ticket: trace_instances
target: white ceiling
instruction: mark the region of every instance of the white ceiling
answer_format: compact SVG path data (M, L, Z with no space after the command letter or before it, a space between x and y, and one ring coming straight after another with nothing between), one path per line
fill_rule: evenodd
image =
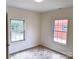
M7 1L7 5L16 7L25 9L34 11L39 12L43 12L52 10L60 8L65 8L74 6L73 5L73 0L45 0L45 1L41 3L37 3L33 1L35 0L5 0Z

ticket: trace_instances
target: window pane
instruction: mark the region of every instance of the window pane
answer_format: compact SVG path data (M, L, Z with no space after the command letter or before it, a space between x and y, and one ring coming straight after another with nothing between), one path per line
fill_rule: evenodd
M17 20L11 20L11 25L13 33L14 32L20 32L18 31L23 32L24 27L23 29L24 24L23 26L23 21Z
M14 41L24 40L24 21L20 20L11 20L11 39L12 43Z
M13 32L11 34L11 41L16 41L23 40L24 36L23 35L25 34L21 33L17 33Z

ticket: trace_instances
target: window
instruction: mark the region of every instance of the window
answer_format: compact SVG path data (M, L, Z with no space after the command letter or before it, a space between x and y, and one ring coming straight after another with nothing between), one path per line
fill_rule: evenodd
M66 44L67 38L67 34L68 24L68 20L55 20L54 31L54 41L57 42L61 43Z
M24 21L22 20L13 20L15 19L11 20L11 42L17 41L24 40Z

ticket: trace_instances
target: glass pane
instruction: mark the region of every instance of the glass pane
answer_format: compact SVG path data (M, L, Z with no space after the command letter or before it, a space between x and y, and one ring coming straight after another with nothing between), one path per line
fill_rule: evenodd
M11 40L12 42L15 41L23 40L24 37L22 36L25 34L21 33L17 33L13 32L11 34Z
M23 29L24 24L23 26L23 21L17 20L11 20L11 25L13 33L14 32L20 32L18 31L23 32L24 27Z
M67 30L68 20L55 20L54 32L55 31L62 31L67 32Z
M24 21L20 20L11 20L11 39L12 43L14 41L24 40Z

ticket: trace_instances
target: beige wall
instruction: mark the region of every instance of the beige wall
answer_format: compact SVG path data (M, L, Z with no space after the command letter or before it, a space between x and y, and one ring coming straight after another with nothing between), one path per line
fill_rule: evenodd
M39 18L40 20L40 15L38 13L25 10L17 8L11 7L8 6L7 9L8 16L9 26L9 41L10 39L10 19L17 18L24 20L25 20L25 31L26 29L25 34L25 41L16 42L12 43L9 42L10 46L9 47L9 53L13 53L17 51L21 50L32 47L39 45L40 35L40 22Z
M65 9L53 10L55 11L46 12L41 14L41 44L50 48L57 51L67 55L70 56L72 56L73 46L73 29L72 31L73 27L72 29L73 23L72 25L73 18L72 20L73 14L73 9L71 8L63 8ZM53 36L53 32L50 30L52 30L51 26L52 28L51 24L53 24L54 20L57 19L64 19L67 18L70 22L69 26L68 27L68 37L67 42L68 40L67 45L62 45L64 44L57 43L53 41L54 37Z

